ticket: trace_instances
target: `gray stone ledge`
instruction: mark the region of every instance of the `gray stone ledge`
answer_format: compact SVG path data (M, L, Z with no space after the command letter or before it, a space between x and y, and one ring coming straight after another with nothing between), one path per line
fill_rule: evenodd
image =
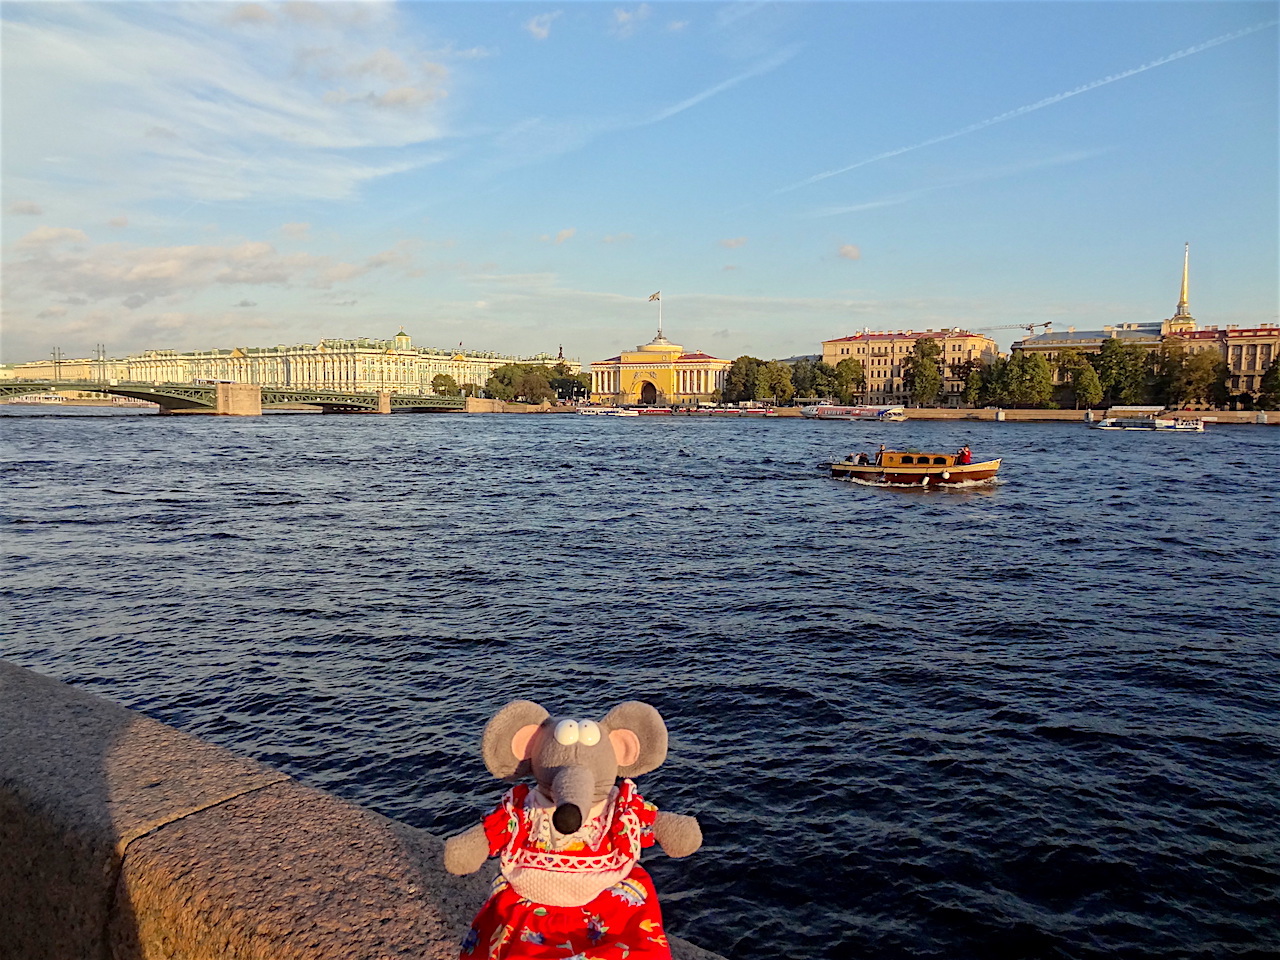
M492 865L474 877L456 878L443 871L440 839L299 783L272 769L66 685L0 660L0 942L13 960L327 960L452 959L475 911L487 894ZM672 937L675 960L716 960L716 955Z

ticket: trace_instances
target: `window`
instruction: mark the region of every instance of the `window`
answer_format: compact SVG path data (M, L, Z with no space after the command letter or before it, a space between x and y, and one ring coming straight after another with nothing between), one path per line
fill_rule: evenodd
M937 465L946 465L946 458L940 456L933 459L933 463Z
M901 457L901 464L910 464L914 463L914 458L908 455Z

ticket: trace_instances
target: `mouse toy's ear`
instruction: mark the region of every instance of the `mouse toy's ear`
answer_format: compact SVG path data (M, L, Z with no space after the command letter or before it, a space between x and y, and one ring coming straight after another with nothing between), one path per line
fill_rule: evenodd
M665 724L657 710L649 704L638 701L627 701L613 708L602 722L607 728L617 756L619 765L619 775L626 777L638 776L659 767L665 761L668 745L668 736Z
M499 710L485 727L482 743L482 756L489 771L498 779L513 779L529 774L534 738L541 724L549 715L545 709L536 703L526 700L515 700Z

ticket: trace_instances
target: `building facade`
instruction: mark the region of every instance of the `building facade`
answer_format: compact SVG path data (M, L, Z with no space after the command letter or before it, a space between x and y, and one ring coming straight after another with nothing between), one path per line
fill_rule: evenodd
M660 405L708 402L723 388L726 373L733 361L716 358L699 351L686 352L683 346L669 342L660 330L652 341L612 358L591 364L591 402L618 405Z
M1230 325L1223 328L1213 325L1200 329L1189 309L1189 244L1185 249L1180 296L1174 315L1166 320L1119 324L1092 331L1068 327L1064 333L1047 328L1042 334L1014 343L1012 349L1043 354L1050 362L1056 383L1062 383L1065 377L1056 361L1063 349L1074 349L1086 354L1099 353L1105 340L1118 339L1140 346L1149 353L1157 352L1166 342L1178 342L1187 355L1214 350L1228 366L1227 386L1231 393L1256 393L1260 387L1261 376L1280 356L1280 325L1270 324L1246 328Z
M941 345L944 376L943 393L949 406L959 406L965 384L964 377L956 375L956 367L974 361L989 365L998 358L997 344L991 338L956 328L946 330L865 332L822 342L822 361L834 367L842 360L851 358L861 361L866 379L864 402L874 404L905 404L910 398L904 382L904 362L920 339L932 338Z
M204 351L148 350L121 360L52 360L13 365L10 372L13 377L132 381L160 383L189 383L201 380L229 381L292 389L325 389L366 392L384 390L413 395L433 395L433 379L440 374L450 375L459 386L471 384L481 388L495 369L510 363L533 364L552 367L562 363L574 375L581 370L580 362L546 354L523 358L493 353L413 347L411 337L402 330L391 340L351 339L323 339L317 344L265 347L249 347Z

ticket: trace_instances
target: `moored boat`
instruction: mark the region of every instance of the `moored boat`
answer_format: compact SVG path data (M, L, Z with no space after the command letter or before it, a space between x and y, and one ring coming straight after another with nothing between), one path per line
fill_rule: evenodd
M849 420L865 420L899 422L907 420L903 406L849 405L837 405L823 402L818 404L801 407L801 413L805 418L816 419Z
M577 413L583 415L608 416L624 416L628 417L640 415L640 411L626 408L610 407L577 407Z
M1090 425L1093 429L1172 432L1204 432L1204 420L1196 418L1182 418L1162 419L1152 416L1140 417L1108 417Z
M858 462L871 459L864 455L829 464L832 477L878 484L919 485L954 484L995 479L1001 463L1000 458L963 464L958 455L917 451L900 451L882 450L876 457L874 462Z

